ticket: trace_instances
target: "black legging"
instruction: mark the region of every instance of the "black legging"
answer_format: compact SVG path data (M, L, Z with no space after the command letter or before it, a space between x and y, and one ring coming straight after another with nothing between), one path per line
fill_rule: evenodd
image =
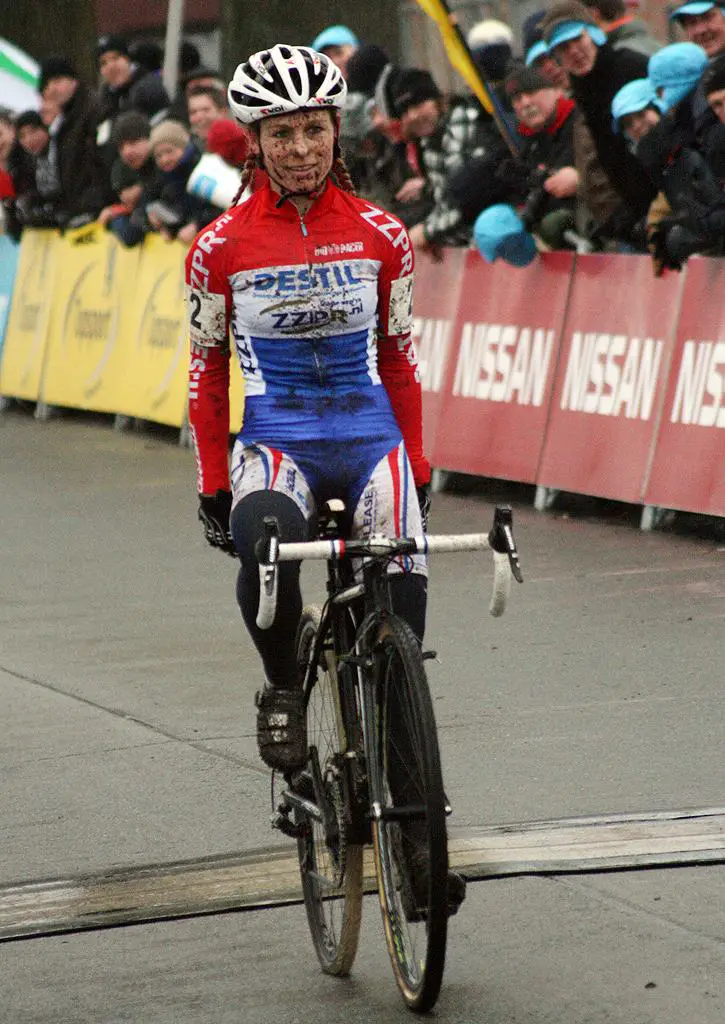
M255 550L256 543L263 535L263 519L267 516L277 517L282 542L295 542L313 539L315 522L308 522L292 499L279 492L260 490L247 495L234 507L231 518L231 531L241 563L237 584L237 598L243 619L262 660L267 679L273 687L292 688L298 684L295 642L302 606L299 562L283 562L279 566L278 601L274 624L268 629L262 630L255 624L259 603L259 568ZM427 592L427 579L419 574L403 573L390 577L390 589L394 609L407 621L421 642L424 635Z

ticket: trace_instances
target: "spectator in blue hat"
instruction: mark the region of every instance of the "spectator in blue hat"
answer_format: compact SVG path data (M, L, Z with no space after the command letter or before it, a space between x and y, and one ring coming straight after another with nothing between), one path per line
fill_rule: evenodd
M630 242L636 241L633 230L644 218L656 192L646 172L630 151L622 135L612 130L611 103L616 93L629 82L647 75L648 58L643 54L627 49L614 49L586 6L577 0L559 0L550 6L542 24L543 37L549 49L571 76L571 91L591 133L598 159L611 185L621 196L620 208L611 214L607 230L614 237Z
M612 102L613 129L617 132L621 132L628 140L634 149L645 135L660 122L664 106L649 78L635 80L626 84L615 96Z
M525 267L535 260L537 251L534 238L526 229L521 219L512 206L505 204L496 204L483 211L478 217L474 225L473 234L475 244L484 259L492 263L500 258L514 267Z
M701 90L700 83L708 63L704 50L692 43L678 43L663 49L650 60L650 81L660 95L665 115L659 124L641 138L636 155L667 200L669 211L650 231L651 245L658 266L678 268L692 253L722 254L725 237L725 192L714 172L710 152L711 141L719 124L712 124L708 132L698 134L693 104Z
M688 41L702 47L710 60L725 53L725 2L718 0L711 2L704 0L691 0L676 7L670 17L678 23L684 32Z
M570 90L570 82L569 75L553 56L543 39L533 41L531 46L525 49L525 65L534 68L552 83L554 87L566 92Z
M326 28L315 37L311 44L311 48L319 52L325 53L337 66L345 77L346 76L348 62L360 45L358 38L346 25L337 24Z

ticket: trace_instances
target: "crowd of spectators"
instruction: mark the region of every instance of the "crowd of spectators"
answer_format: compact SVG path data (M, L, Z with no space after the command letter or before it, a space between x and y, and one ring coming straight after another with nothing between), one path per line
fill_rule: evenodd
M94 49L99 80L93 87L82 81L67 59L53 56L40 63L38 108L21 112L0 111L0 192L5 230L17 239L25 227L75 228L97 220L129 247L140 243L149 231L189 243L202 228L221 213L220 205L210 201L203 188L193 189L192 176L205 154L215 153L235 170L245 163L249 142L241 127L229 117L224 80L217 71L201 66L197 49L186 42L181 51L179 95L169 98L161 78L163 51L151 43L130 43L116 35L103 35Z
M657 40L622 0L554 0L526 21L520 50L506 24L488 18L472 27L465 41L487 85L497 117L488 112L472 94L444 95L426 68L398 68L374 47L354 42L345 52L345 71L351 96L344 142L359 188L404 219L415 245L439 256L443 246L476 244L487 259L503 258L517 265L528 263L538 252L571 247L580 251L651 252L657 272L678 267L692 254L725 255L725 0L681 2L671 14L682 40L669 46ZM326 30L330 45L351 42L346 28ZM508 139L498 129L503 121Z
M465 40L487 86L494 115L472 93L444 94L428 69L398 66L379 45L362 43L346 25L331 25L309 42L341 66L350 92L341 127L341 145L357 191L401 217L415 246L440 258L445 247L477 244L485 258L525 265L540 251L573 247L580 251L651 252L657 272L678 267L692 254L725 255L725 0L687 0L671 13L682 40L667 46L656 40L622 0L554 0L526 21L520 47L507 24L488 18L471 27ZM0 112L0 194L8 230L18 235L24 226L74 227L98 219L126 245L137 245L150 230L186 242L219 213L224 200L195 183L210 180L197 169L210 154L237 172L249 153L247 135L228 115L225 82L217 71L200 65L198 52L187 43L181 49L179 94L169 98L162 83L160 47L104 35L96 47L98 84L83 83L65 58L49 58L41 64L39 109L12 115Z

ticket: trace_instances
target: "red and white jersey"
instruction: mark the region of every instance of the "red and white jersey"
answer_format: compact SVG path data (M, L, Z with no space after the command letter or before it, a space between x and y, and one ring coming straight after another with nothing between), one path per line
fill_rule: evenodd
M304 216L266 185L246 202L221 216L198 236L187 255L186 274L191 352L189 414L196 445L201 493L227 488L228 386L230 336L244 375L245 413L240 439L250 443L266 443L284 451L286 444L335 438L363 444L370 435L389 437L391 449L403 438L418 485L429 480L429 468L422 451L421 396L410 332L414 255L406 229L395 217L329 183Z

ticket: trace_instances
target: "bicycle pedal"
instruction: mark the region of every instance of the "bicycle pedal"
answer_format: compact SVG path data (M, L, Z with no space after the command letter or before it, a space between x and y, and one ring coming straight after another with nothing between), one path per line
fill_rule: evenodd
M438 656L438 652L431 650L422 652L422 656L423 660L437 660Z
M349 654L347 655L342 655L339 659L338 665L346 664L353 665L360 668L370 668L373 664L373 659L369 657L363 657L356 655Z
M302 827L296 824L290 820L287 813L278 810L270 817L271 826L290 838L297 839L301 837L302 833Z

